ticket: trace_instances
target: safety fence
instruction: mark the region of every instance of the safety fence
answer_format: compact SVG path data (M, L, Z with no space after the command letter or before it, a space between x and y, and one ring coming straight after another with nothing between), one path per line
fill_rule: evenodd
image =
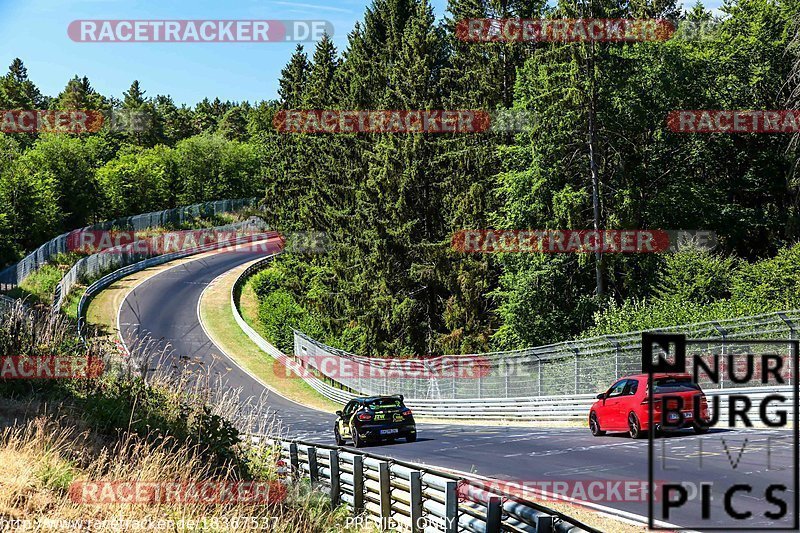
M619 374L609 374L607 379L588 394L536 395L505 398L476 397L468 398L422 398L406 395L406 391L423 378L395 376L388 376L377 381L385 387L381 390L352 388L345 385L347 381L340 376L332 377L309 364L315 358L307 356L309 352L300 350L301 354L285 354L265 339L243 319L238 309L237 297L248 278L266 266L276 256L272 255L253 263L238 276L231 291L231 305L237 324L260 349L284 366L275 370L305 381L316 391L331 401L343 405L357 396L387 394L405 394L405 402L419 416L447 419L458 419L575 422L587 422L589 411L599 391L605 391L620 375L640 373L641 369L641 333L636 348L636 363L639 368L631 368ZM728 415L730 393L745 394L754 402L762 400L769 394L782 394L791 401L794 387L787 385L782 387L747 387L705 388L705 394L709 397L710 411L714 415L714 402L719 401L719 415L724 420ZM757 346L729 343L726 347L728 352L743 351L750 352L758 350ZM764 344L773 352L780 351L780 344ZM780 406L774 403L769 409L769 414L773 415ZM369 358L351 356L361 362L369 362ZM305 337L299 332L295 332L295 347L298 337ZM707 344L715 345L716 340L712 339ZM352 371L353 366L345 366ZM614 372L620 371L612 367Z
M384 530L405 530L414 533L434 532L443 533L473 532L478 533L522 532L539 533L577 533L598 531L565 515L501 489L500 484L488 484L480 480L461 477L443 471L377 455L299 441L263 437L258 439L279 450L282 463L289 467L278 470L294 479L307 479L314 486L327 492L334 507L344 503L352 510L354 516L366 516Z
M165 255L174 256L171 258L183 257L183 252L195 253L226 245L231 245L234 241L230 239L218 241L208 247L193 246L187 249L171 254L161 254L156 247L138 246L136 242L107 249L83 258L76 262L64 276L56 287L53 299L53 312L61 309L71 289L80 282L96 277L104 272L107 272L151 258ZM252 239L258 239L257 233L266 229L260 219L254 218L246 221L195 231L198 242L216 241L216 236L221 234L231 238L230 233L245 233Z
M487 400L592 394L606 389L617 377L641 372L642 331L583 339L515 351L423 358L417 360L430 372L420 372L420 377L407 376L399 380L386 359L360 356L328 346L296 330L294 336L294 355L313 366L323 375L333 378L344 388L366 394L400 394L413 399ZM741 350L741 346L733 347L730 341L749 339L797 339L800 322L800 309L741 318L677 326L651 331L663 333L683 333L690 339L708 339L702 348L704 354L725 356ZM786 347L775 343L768 348L774 353L786 355ZM714 387L721 388L737 386L723 377ZM319 363L331 361L348 361L347 365ZM391 359L395 366L402 366L403 359ZM331 369L337 369L337 375L331 376ZM789 383L796 377L788 375Z
M89 303L94 296L113 283L133 273L178 259L230 246L254 242L263 239L275 237L278 233L266 232L258 234L248 232L247 236L240 236L228 241L215 242L207 245L153 257L133 263L110 273L95 281L84 291L78 304L78 334L83 338L86 321L86 312ZM236 224L237 228L242 229L254 223L247 221ZM219 230L226 227L214 228L208 231ZM259 224L253 229L263 229Z
M21 283L31 274L40 268L56 255L68 252L70 239L75 234L82 231L110 230L115 229L129 231L140 231L145 229L172 225L179 226L199 218L206 218L256 205L257 198L222 200L202 203L166 210L148 213L101 222L87 227L62 234L42 245L23 259L0 272L0 290L8 290Z

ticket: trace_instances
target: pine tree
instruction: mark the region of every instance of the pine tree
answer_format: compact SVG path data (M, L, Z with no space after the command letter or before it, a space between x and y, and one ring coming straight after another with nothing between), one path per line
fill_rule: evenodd
M247 139L247 114L246 110L239 106L235 106L226 112L219 123L218 132L226 138L230 140L243 141Z
M134 80L129 89L130 90L124 92L124 97L122 105L123 109L136 110L141 108L145 102L145 92L141 88L138 80Z
M288 64L281 72L281 76L279 83L278 93L281 101L281 106L285 109L298 109L301 105L303 101L303 96L307 80L309 68L308 60L302 45L298 44L296 49Z
M0 78L0 102L4 109L37 109L43 106L44 100L38 88L28 78L27 70L21 59L15 58L9 67L9 71L4 77Z
M76 74L67 84L65 88L56 98L53 103L56 109L63 110L105 110L109 108L107 100L101 95L95 91L87 77L79 78Z

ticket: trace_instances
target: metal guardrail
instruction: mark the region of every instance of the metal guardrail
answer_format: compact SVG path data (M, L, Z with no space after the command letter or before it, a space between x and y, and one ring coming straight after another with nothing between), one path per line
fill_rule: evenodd
M181 224L188 220L234 211L257 203L256 197L248 199L224 200L202 203L166 210L148 213L101 222L84 228L65 233L45 243L17 263L6 268L0 272L0 288L8 290L21 283L31 274L47 263L55 255L68 252L69 237L79 231L109 230L113 228L135 231L171 224Z
M428 378L391 379L377 362L382 359L359 356L324 344L296 330L294 336L294 355L312 362L335 358L345 358L366 369L351 376L337 376L336 380L348 389L365 394L402 394L407 398L418 400L435 399L454 399L466 401L501 398L511 400L521 398L592 394L604 389L620 376L641 372L641 331L589 338L515 351L460 355L423 359L432 365L439 360L447 360L438 377ZM800 328L800 309L733 319L676 326L649 331L665 333L684 333L690 339L709 339L708 352L725 353L730 341L745 339L797 339ZM458 370L471 366L482 366L482 373L475 379L457 379ZM727 379L714 386L721 388L738 386ZM700 382L704 387L711 384Z
M15 301L14 299L3 295L0 295L0 311L5 311L5 310L13 308Z
M588 422L589 411L596 398L597 390L604 390L618 377L625 374L616 374L590 394L577 394L504 398L441 398L431 399L407 397L405 402L418 416L450 419L580 422ZM308 359L284 354L245 322L238 310L236 295L247 279L274 259L274 254L251 265L237 277L231 292L231 305L237 324L259 348L302 378L314 389L329 400L343 405L355 397L373 394L402 394L404 381L415 381L421 378L392 379L390 387L384 391L360 390L348 389L335 379L326 376L319 370L308 366ZM793 387L782 387L728 388L722 389L706 388L704 393L712 399L710 408L713 414L713 397L720 396L720 417L728 416L728 403L725 399L730 393L746 394L754 401L763 399L766 395L777 392L793 398ZM641 367L628 373L640 373ZM641 365L641 359L637 352L637 363ZM369 358L357 357L361 362ZM777 408L773 406L770 415Z
M178 259L224 247L253 241L257 236L249 235L244 237L240 237L232 241L225 241L214 243L204 246L149 258L124 267L110 273L91 284L84 292L78 304L78 335L84 340L83 332L86 321L86 310L91 298L113 283L133 273ZM273 234L265 233L263 237L268 237Z
M289 371L293 371L304 379L312 388L333 402L344 404L357 395L332 385L337 382L330 380L331 384L327 383L311 374L294 358L284 353L265 339L248 324L241 315L238 308L237 296L240 292L246 280L253 274L261 270L279 254L272 254L252 264L239 275L232 286L230 298L232 311L236 322L239 326L251 340L255 344L264 352L283 365Z
M83 279L94 277L102 272L132 264L153 257L161 257L172 254L159 254L158 250L148 248L141 252L136 242L107 249L79 260L72 267L63 277L57 286L54 293L52 308L54 312L59 311L63 306L67 296L73 287ZM242 231L249 227L251 231L257 231L261 229L257 224L249 220L243 222L199 230L199 234L207 234L211 236L217 232ZM232 241L224 241L218 245L232 244ZM190 252L195 253L201 248L191 248ZM181 250L175 254L180 254L185 251ZM177 255L173 259L181 256Z
M310 480L312 485L326 490L334 507L346 503L355 516L365 515L384 529L401 529L417 533L432 531L443 533L471 532L476 533L524 532L537 533L567 533L598 532L592 528L554 510L500 490L496 487L487 487L484 482L457 476L443 471L390 458L336 447L269 437L253 437L279 450L283 463L289 466L288 473L295 479L302 478Z

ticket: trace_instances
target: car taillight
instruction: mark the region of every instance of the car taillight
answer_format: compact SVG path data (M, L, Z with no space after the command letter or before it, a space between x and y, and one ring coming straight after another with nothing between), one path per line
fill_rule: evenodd
M402 415L407 417L412 415L412 411L409 409L407 409L401 412Z
M661 409L661 404L658 400L654 400L654 410L656 411L660 411ZM645 397L641 403L641 405L648 405L650 400L649 397Z
M362 421L367 421L372 420L373 416L371 413L361 413L357 415L358 419Z

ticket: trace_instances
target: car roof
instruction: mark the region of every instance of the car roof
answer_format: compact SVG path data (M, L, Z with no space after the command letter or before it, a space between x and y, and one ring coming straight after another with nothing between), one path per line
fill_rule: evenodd
M688 373L654 373L652 377L657 379L670 377L677 378L692 378L692 375ZM619 379L647 379L649 374L636 374L634 375L624 376Z

